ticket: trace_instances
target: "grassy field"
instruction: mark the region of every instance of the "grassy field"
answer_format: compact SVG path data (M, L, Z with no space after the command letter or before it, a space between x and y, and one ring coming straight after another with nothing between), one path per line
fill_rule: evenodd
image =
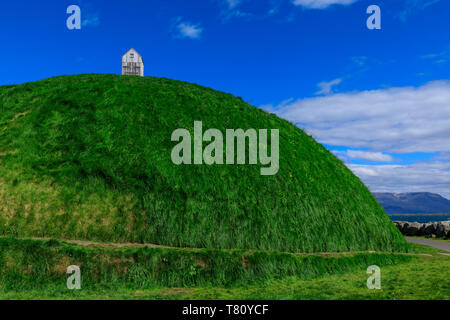
M190 276L193 282L182 285L166 286L160 283L168 280L172 274L172 285L189 277L178 275L181 262L199 264L197 258L205 252L194 252L171 255L166 252L160 252L163 261L172 264L164 271L168 277L158 277L160 281L148 280L154 276L155 266L147 266L148 273L142 272L131 272L127 278L119 275L126 270L130 255L136 257L136 247L123 256L126 250L115 256L110 256L111 260L105 258L104 248L82 248L76 246L32 241L3 240L3 247L10 246L17 252L17 246L38 251L30 260L23 255L20 263L16 262L14 271L3 273L0 282L0 299L239 299L418 299L450 299L450 257L438 254L439 250L419 245L411 245L411 253L407 255L378 254L324 255L297 256L289 254L272 253L272 257L264 253L256 260L242 264L242 257L256 253L226 252L222 254L237 257L234 261L223 262L202 275L200 270ZM49 254L54 258L59 256L60 252L69 253L83 266L83 279L81 290L72 291L65 288L64 266L70 261L65 261L59 270L46 270L45 266L54 265L55 260L51 261ZM382 290L369 290L366 286L366 267L376 262L381 268ZM102 252L102 261L89 265L89 259L99 258L97 249ZM3 266L9 262L3 253ZM84 251L93 251L94 256L90 256ZM143 267L139 261L134 261L138 267ZM51 249L35 250L40 246ZM190 260L188 255L194 255L194 259ZM219 285L217 278L224 280ZM209 268L202 262L203 268ZM98 268L103 264L103 271ZM78 254L71 250L79 250ZM217 272L223 276L217 277ZM230 280L227 275L233 275Z

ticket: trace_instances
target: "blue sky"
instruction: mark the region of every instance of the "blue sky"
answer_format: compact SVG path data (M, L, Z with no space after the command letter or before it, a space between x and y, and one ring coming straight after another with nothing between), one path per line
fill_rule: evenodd
M450 197L450 70L450 0L397 0L393 1L337 0L137 0L120 1L88 0L58 0L24 1L2 1L0 13L0 33L3 45L0 58L4 62L0 74L0 85L21 83L64 74L95 73L121 73L120 57L132 46L144 57L146 75L172 78L196 83L241 96L244 100L289 120L306 130L343 160L374 191L406 192L411 191L431 191ZM67 30L67 7L73 4L81 6L82 30ZM368 5L378 5L381 9L381 30L369 30L366 26Z

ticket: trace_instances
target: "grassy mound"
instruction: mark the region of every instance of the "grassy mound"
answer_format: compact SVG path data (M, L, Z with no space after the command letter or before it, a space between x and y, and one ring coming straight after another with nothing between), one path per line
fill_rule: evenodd
M367 266L375 264L381 267L410 261L414 258L408 255L392 253L369 253L365 252L350 254L337 253L333 254L311 254L301 255L289 253L249 250L197 249L180 249L137 247L128 247L114 248L102 246L83 246L54 241L21 240L13 238L0 238L0 294L17 291L40 290L44 292L58 291L67 293L66 280L69 276L65 273L69 265L79 265L82 275L83 290L102 291L112 292L116 289L146 289L162 287L186 288L216 286L221 287L229 287L264 284L271 280L293 277L297 279L313 279L326 274L341 274L356 271L366 270Z
M192 84L160 78L125 77L112 75L82 75L58 77L21 85L0 87L0 235L27 237L45 237L104 241L153 243L168 246L225 249L257 249L296 252L329 252L375 250L384 251L404 251L407 247L403 238L362 182L339 160L304 132L288 122L249 105L237 97ZM203 121L203 128L232 129L280 129L280 169L276 176L260 176L260 165L174 165L171 160L171 150L177 144L171 141L171 133L178 128L186 128L192 133L195 120Z

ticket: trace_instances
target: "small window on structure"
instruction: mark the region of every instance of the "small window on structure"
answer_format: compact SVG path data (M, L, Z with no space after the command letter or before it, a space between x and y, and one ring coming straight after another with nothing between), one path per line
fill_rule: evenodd
M130 53L130 58L134 59L132 58L134 58L134 53Z

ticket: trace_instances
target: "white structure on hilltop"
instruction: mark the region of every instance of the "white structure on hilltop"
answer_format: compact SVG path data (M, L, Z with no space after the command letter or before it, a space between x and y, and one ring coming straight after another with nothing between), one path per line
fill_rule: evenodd
M144 75L144 62L142 56L137 53L137 51L132 48L122 57L122 75L137 75L143 77Z

